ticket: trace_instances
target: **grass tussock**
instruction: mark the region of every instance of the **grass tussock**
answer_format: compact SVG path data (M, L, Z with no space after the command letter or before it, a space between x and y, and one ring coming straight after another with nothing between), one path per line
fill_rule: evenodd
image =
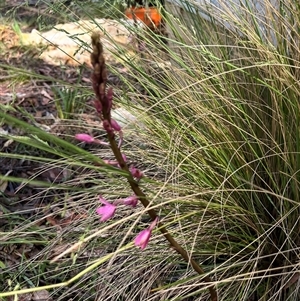
M267 16L260 15L253 6L241 6L232 14L233 8L214 12L207 10L210 21L205 20L198 15L193 14L193 19L183 14L176 19L166 12L171 32L170 37L175 38L176 42L170 40L166 49L173 66L166 65L159 54L152 57L150 39L145 61L160 63L160 68L153 69L151 76L139 77L149 95L141 107L148 107L142 112L148 130L145 134L157 153L153 160L165 166L169 176L165 182L173 186L172 192L179 190L177 186L185 185L186 191L182 197L184 203L179 206L179 215L196 212L185 219L185 240L194 254L211 256L212 271L219 284L220 300L296 300L299 296L299 287L296 282L299 257L299 127L298 45L299 37L293 29L300 24L293 16L297 15L297 8L286 0L284 9L266 4ZM190 13L203 8L193 5L190 0Z
M143 50L133 59L123 62L130 74L125 79L127 88L116 92L120 103L137 116L136 130L124 130L127 137L126 155L143 167L147 178L141 182L141 186L162 218L168 229L201 265L217 286L219 300L272 301L299 300L299 251L300 247L299 168L300 164L299 39L298 33L300 9L292 0L276 6L264 1L265 15L249 1L239 5L228 5L219 8L199 7L192 1L183 1L193 17L183 14L174 18L167 9L164 13L169 34L167 44L157 35L147 32L139 36ZM3 291L15 289L51 285L47 289L54 300L66 300L71 297L78 300L209 300L207 286L201 281L203 276L198 275L171 250L157 230L147 250L140 252L132 247L132 237L149 223L142 208L121 210L118 216L107 224L101 226L93 210L97 207L95 197L99 192L109 198L126 196L128 189L122 179L122 174L113 169L100 169L91 163L99 153L88 156L77 148L68 149L68 145L55 140L57 147L56 155L64 160L58 160L62 165L83 167L86 173L55 188L62 191L57 195L56 214L63 214L67 209L84 210L85 217L59 231L53 226L37 228L35 221L39 219L39 212L31 217L32 221L20 220L20 216L6 211L4 217L9 220L12 226L4 229L1 242L11 248L16 241L40 245L40 251L29 257L25 251L21 267L5 267ZM69 246L71 251L53 264L48 261L61 252L59 245L64 252ZM34 146L50 153L54 150L37 139ZM53 142L48 135L34 132L41 139ZM72 251L72 246L81 241L80 248ZM82 181L89 181L88 185L81 188ZM66 282L59 288L52 285Z

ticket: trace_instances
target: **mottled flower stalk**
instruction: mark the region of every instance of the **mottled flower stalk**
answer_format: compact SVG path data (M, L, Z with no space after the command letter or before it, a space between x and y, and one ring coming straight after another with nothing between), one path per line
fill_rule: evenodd
M93 50L91 56L91 62L94 69L92 77L92 85L96 95L95 106L96 110L99 114L103 122L103 126L107 134L110 146L118 163L120 168L128 173L127 179L130 186L136 197L146 209L150 206L150 204L145 195L139 187L138 180L142 177L143 173L131 165L130 169L125 160L126 159L122 154L120 148L115 138L115 132L119 132L122 138L121 129L117 123L117 122L111 119L111 112L113 93L111 87L106 90L107 78L107 71L103 54L103 47L101 42L99 33L93 33L92 38L92 44ZM189 263L198 274L204 274L203 270L193 258L188 253L185 249L181 247L178 243L167 230L161 222L159 222L158 215L154 209L148 209L147 211L153 222L149 228L141 232L135 239L135 244L140 246L143 250L145 248L150 238L153 227L157 224L160 230L172 247L175 250ZM98 212L102 217L102 221L110 218L113 216L115 207L102 199L101 200L103 207L98 208ZM217 301L218 299L216 290L209 276L204 276L204 281L210 284L209 289L212 301ZM133 199L124 201L134 206L135 204Z

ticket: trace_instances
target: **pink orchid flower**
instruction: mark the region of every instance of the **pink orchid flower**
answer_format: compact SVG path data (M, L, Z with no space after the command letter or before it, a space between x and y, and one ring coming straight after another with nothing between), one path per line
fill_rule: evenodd
M146 248L149 242L152 232L153 228L155 227L158 222L158 217L156 217L152 222L148 228L142 231L138 234L134 240L134 244L139 247L143 250Z
M136 207L138 202L138 197L135 195L131 195L133 196L130 196L122 200L123 204L134 207Z
M99 201L104 205L96 209L97 214L101 216L101 217L100 221L103 222L113 217L115 213L116 207L116 206L110 203L105 199L100 196L99 197Z

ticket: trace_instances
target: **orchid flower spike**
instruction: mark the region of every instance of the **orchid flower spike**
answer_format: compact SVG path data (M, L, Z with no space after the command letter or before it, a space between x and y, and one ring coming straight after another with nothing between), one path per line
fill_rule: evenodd
M96 209L97 214L101 216L101 217L100 221L103 222L113 217L115 213L116 207L116 206L110 203L105 199L100 196L99 197L99 201L104 205Z
M153 228L157 225L158 221L158 217L156 217L152 222L148 228L142 231L138 234L134 240L134 244L139 247L143 250L146 248L149 242L152 232Z

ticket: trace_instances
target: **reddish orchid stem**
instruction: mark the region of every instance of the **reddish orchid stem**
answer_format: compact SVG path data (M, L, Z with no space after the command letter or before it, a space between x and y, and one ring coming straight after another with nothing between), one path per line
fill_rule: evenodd
M106 93L107 74L103 52L103 47L100 40L100 34L95 32L92 36L92 41L93 51L91 55L91 62L94 68L94 72L92 76L92 84L97 98L95 101L96 108L102 107L102 114L99 115L106 123L108 122L111 126L111 100ZM127 180L132 190L146 209L152 220L158 219L158 215L154 209L147 209L150 205L150 204L146 196L140 188L138 183L134 178L130 171L128 166L123 157L119 147L116 141L114 131L106 130L110 146L116 159L119 163L120 168L128 173ZM186 262L190 263L192 267L197 273L201 275L206 274L200 266L176 240L172 236L165 227L162 222L158 222L158 226L160 230L175 251L176 250ZM212 280L209 276L204 276L203 280L209 285L209 289L212 301L217 301L218 297L217 292Z

